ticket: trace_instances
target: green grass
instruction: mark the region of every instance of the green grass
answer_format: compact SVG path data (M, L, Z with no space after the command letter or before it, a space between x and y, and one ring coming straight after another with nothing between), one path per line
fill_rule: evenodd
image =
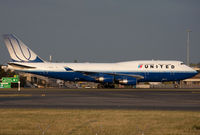
M174 111L148 111L126 110L92 110L64 109L0 109L0 135L200 135L200 112Z

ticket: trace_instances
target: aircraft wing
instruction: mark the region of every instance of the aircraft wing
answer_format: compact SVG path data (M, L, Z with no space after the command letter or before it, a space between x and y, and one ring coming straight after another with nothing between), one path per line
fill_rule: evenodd
M83 74L87 76L89 76L93 78L97 77L96 76L96 75L101 74L103 74L115 76L125 76L135 78L139 80L139 79L143 79L144 77L144 76L132 74L124 74L118 73L104 72L100 72L88 71L84 71L74 70L68 67L65 67L65 70L68 71L78 72Z
M93 76L97 74L105 74L115 76L124 76L131 77L135 78L139 80L139 79L143 79L144 77L140 75L128 74L113 73L103 72L96 72L90 71L92 72L88 71L73 71L75 72L79 72L84 74L85 75L89 76Z

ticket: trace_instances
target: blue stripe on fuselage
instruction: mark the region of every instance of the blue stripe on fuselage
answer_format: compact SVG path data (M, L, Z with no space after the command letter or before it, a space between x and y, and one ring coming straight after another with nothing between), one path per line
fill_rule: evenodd
M183 80L187 78L189 78L197 74L196 72L116 72L116 74L139 75L144 76L144 79L138 80L138 82L154 82L171 81L176 81ZM79 72L55 72L49 71L51 72L36 71L32 71L28 73L31 73L48 77L55 78L68 81L91 81L95 82L96 81L94 77L90 77L88 74L88 76L83 74Z

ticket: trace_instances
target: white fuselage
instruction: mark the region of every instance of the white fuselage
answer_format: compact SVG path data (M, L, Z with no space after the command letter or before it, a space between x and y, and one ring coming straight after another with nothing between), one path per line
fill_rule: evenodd
M60 79L73 81L76 80L90 81L93 79L86 80L88 79L88 75L87 74L84 78L84 74L80 74L79 70L80 71L88 72L103 73L123 74L132 75L139 75L144 77L144 78L137 81L175 81L184 79L195 75L197 72L191 68L179 61L157 61L151 60L153 61L130 61L126 62L110 63L47 63L49 62L41 63L21 63L17 62L17 64L23 65L29 67L33 67L31 68L26 68L14 66L9 66L9 68L16 70L32 73L46 76ZM66 70L66 68L73 69L71 70ZM100 77L100 75L97 76Z

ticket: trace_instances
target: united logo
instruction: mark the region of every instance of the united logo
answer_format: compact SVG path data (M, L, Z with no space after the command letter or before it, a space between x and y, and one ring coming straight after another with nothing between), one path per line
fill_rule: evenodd
M138 68L142 68L143 66L143 64L139 64L138 67Z

